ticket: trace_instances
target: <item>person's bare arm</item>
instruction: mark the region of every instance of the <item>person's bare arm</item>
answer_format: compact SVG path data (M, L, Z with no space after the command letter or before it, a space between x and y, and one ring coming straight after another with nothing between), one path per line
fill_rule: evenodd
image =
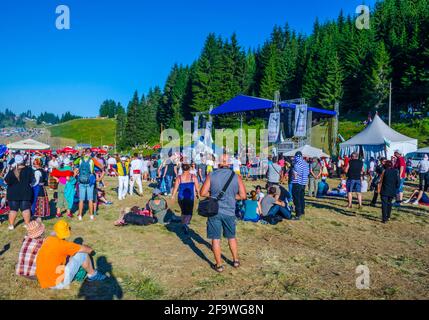
M247 198L246 188L245 187L241 176L238 176L238 180L239 190L238 194L236 198L238 200L246 200Z
M195 189L195 193L197 198L199 198L200 194L199 196L199 191L200 189L198 180L196 176L193 176L193 178Z
M208 175L206 179L200 190L200 196L203 197L209 197L210 195L210 189L211 179L211 175Z
M284 202L280 200L276 200L275 204L280 206L285 207L285 203Z
M262 215L262 210L261 203L259 200L257 208L257 213L260 215Z
M175 182L171 198L174 199L175 199L175 196L179 187L180 182L180 178L177 178L175 181Z

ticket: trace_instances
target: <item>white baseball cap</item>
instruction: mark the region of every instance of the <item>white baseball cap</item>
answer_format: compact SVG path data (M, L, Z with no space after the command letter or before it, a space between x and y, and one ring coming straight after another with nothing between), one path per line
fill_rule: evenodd
M14 157L15 163L16 165L20 165L20 164L24 163L24 159L22 155L17 155Z

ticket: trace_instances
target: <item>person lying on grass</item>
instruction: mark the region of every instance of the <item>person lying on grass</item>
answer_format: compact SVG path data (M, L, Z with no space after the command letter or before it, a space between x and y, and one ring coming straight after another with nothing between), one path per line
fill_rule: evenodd
M422 204L429 205L429 197L424 191L416 189L417 190L414 190L412 194L408 200L404 201L405 204L407 204L411 202L413 205L417 205Z
M137 225L150 225L156 223L157 221L148 210L140 210L137 206L132 208L125 208L120 211L119 219L114 222L114 226Z
M67 289L71 283L75 278L77 274L84 272L88 274L87 281L102 281L106 279L106 276L97 271L93 266L89 255L94 251L91 247L84 245L80 245L73 242L66 241L71 235L71 229L68 223L63 220L59 220L54 226L55 234L49 237L45 240L38 253L36 261L36 275L40 285L42 288L61 289Z

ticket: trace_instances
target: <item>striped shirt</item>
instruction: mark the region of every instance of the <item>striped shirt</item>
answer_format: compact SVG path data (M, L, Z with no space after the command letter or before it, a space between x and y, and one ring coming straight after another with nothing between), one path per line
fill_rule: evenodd
M303 158L299 157L295 160L294 168L293 169L294 173L292 181L293 184L307 185L308 181L309 171L309 165Z

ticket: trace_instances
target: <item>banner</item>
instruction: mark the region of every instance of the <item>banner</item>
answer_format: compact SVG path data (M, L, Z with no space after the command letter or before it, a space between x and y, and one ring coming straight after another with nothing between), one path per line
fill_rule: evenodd
M306 137L307 133L307 105L297 105L295 111L295 125L294 136L297 137Z
M197 116L194 116L194 124L193 137L193 141L195 142L199 141L199 138L200 140L198 129L199 129L198 125L199 127L199 115L195 115Z
M280 129L280 113L278 112L274 112L276 113L271 113L270 115L268 127L268 141L269 143L273 143L277 142L278 137Z
M212 135L212 122L207 121L204 135L204 143L207 147L211 149L212 147L213 142Z

